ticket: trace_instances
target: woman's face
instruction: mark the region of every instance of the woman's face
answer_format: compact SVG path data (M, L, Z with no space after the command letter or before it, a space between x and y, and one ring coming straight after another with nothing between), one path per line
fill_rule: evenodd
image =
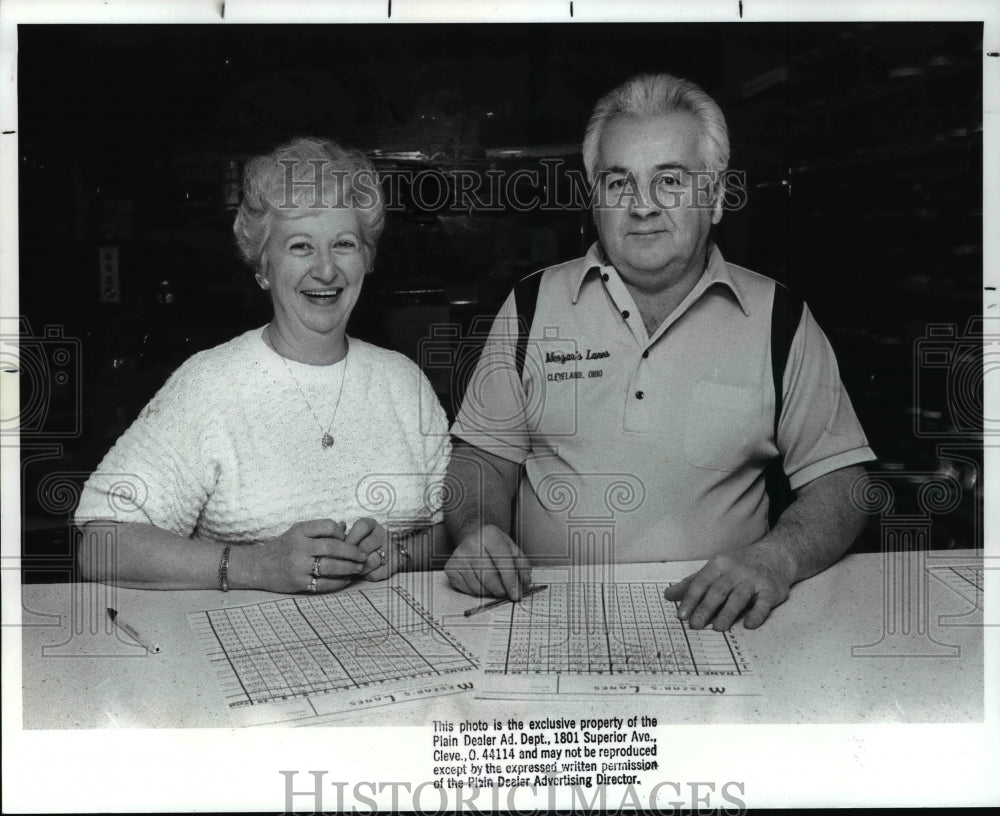
M330 208L304 208L280 214L274 223L263 257L263 275L270 283L276 328L280 337L298 349L325 348L332 342L343 340L348 319L359 297L364 277L369 268L370 252L362 241L361 221L355 208L334 207Z

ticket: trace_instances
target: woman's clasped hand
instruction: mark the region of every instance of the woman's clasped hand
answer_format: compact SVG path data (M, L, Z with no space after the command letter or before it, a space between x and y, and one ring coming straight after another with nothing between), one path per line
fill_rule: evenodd
M340 590L358 578L374 581L385 579L398 569L399 559L389 557L386 529L373 518L366 517L357 520L348 531L344 523L325 519L318 519L295 523L281 535L256 544L252 568L256 573L251 583L257 587L283 593L306 592L325 593ZM242 553L236 550L229 558L238 558Z

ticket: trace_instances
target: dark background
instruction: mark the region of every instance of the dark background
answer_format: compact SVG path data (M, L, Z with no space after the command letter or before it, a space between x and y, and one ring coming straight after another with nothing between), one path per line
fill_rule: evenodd
M540 170L540 159L560 159L577 170L583 129L596 98L636 73L665 71L692 78L717 99L729 119L733 168L747 172L748 205L726 215L715 236L727 259L786 282L805 298L834 345L851 398L880 460L873 468L893 481L896 514L921 513L915 495L926 480L945 475L962 488L956 508L932 516L932 547L981 547L982 394L981 345L982 185L982 25L977 23L836 24L223 26L19 26L20 262L23 559L25 580L55 580L70 573L72 539L68 524L82 481L172 370L190 355L267 321L271 310L233 249L231 226L243 161L299 134L329 137L367 150L381 169ZM589 215L580 210L486 213L416 207L403 190L404 210L390 213L373 276L352 319L351 333L421 359L431 325L453 324L468 332L522 274L582 254L594 237ZM428 370L450 416L455 410L456 387L448 370ZM119 284L112 290L103 279L100 247L118 248ZM879 548L876 525L857 548Z

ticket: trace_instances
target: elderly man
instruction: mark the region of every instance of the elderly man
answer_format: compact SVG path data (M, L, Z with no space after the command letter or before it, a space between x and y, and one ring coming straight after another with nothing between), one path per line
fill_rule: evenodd
M708 234L722 216L729 145L724 116L716 103L694 83L664 74L635 77L597 102L582 145L599 239L584 257L541 271L515 287L494 323L452 431L459 441L449 475L463 490L445 520L456 546L446 570L452 586L469 594L519 598L530 582L531 564L582 564L708 559L704 568L666 590L690 625L725 630L743 613L746 628L758 627L787 596L791 585L826 568L842 554L862 529L862 517L850 500L852 485L864 474L860 464L874 458L843 387L831 347L806 307L788 333L790 346L780 350L781 325L772 315L787 298L775 298L775 281L726 262ZM795 496L775 524L769 526L768 464L777 461Z

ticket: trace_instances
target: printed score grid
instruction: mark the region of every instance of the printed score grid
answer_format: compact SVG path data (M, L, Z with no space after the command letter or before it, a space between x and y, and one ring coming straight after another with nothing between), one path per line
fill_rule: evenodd
M954 591L964 598L972 602L977 608L981 609L983 602L983 567L965 566L931 567L929 572Z
M510 698L600 694L757 695L761 693L759 680L735 633L706 629L696 630L677 617L675 603L664 599L665 582L606 583L572 582L550 584L548 589L494 613L483 684L477 686L477 696L488 698Z
M228 707L258 706L337 692L346 693L396 686L402 687L475 669L477 665L470 652L440 627L404 589L392 587L335 595L297 597L188 614L188 618L217 674Z

